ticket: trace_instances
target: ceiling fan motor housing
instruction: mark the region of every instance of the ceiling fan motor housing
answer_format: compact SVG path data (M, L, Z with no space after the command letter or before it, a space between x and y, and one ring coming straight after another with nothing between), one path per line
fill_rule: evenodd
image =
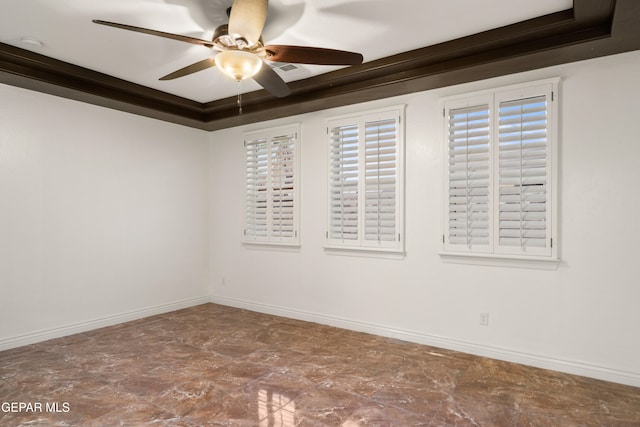
M251 46L244 37L235 37L229 33L228 26L226 23L216 28L213 35L213 43L216 48L220 50L236 49L249 51L256 54L260 54L263 49L263 41L261 36L257 43Z

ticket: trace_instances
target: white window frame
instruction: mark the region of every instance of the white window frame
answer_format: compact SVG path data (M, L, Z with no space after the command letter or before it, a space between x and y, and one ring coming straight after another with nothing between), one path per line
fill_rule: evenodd
M293 246L300 246L300 141L301 127L299 123L288 125L252 131L243 133L245 160L245 193L244 238L243 243L252 245ZM255 203L257 199L255 184L258 165L253 157L253 147L260 142L264 143L266 151L265 156L261 161L261 180L265 181L260 185L266 196L262 198L264 204L262 224L257 225ZM278 168L272 154L275 144L281 141L285 141L290 135L293 139L292 143L293 159L279 158L280 164L284 164L287 173L292 173L292 176L281 177L279 174L283 168ZM277 231L278 208L285 211L287 217L285 222L286 232ZM292 184L293 189L287 189L284 195L286 204L283 204L282 186L278 190L274 184L276 179L287 179L287 185ZM259 225L263 230L259 232L254 231ZM289 199L292 195L292 207Z
M556 268L559 262L558 239L558 150L559 142L558 119L558 95L559 77L489 90L444 98L440 102L443 119L442 145L443 149L443 192L442 251L440 255L448 261L490 265L507 265L519 267ZM500 235L501 219L498 213L501 208L499 195L501 170L504 177L506 168L500 169L500 152L499 133L500 105L509 101L530 99L543 96L547 100L546 117L545 172L544 176L545 196L545 209L544 220L545 228L544 247L510 246L500 245ZM480 234L487 230L489 243L474 244L474 238L469 239L467 244L453 242L449 229L450 213L450 180L449 127L450 111L485 105L489 108L488 163L488 184L489 182L487 228L480 224ZM480 173L479 179L484 179L484 173Z
M399 105L352 115L327 118L328 162L327 222L325 250L332 254L353 255L371 255L371 254L396 256L404 254L404 143L405 105ZM357 228L357 239L338 239L332 231L332 191L336 188L332 183L332 169L335 165L332 160L332 129L347 128L357 129L358 142L357 165L358 169L357 186L357 223L352 224ZM382 211L387 209L384 205L382 190L378 189L379 195L374 203L378 219L374 220L366 215L365 194L366 181L362 179L361 171L366 171L366 128L368 123L370 129L377 123L395 123L395 143L393 147L394 171L390 175L395 182L393 193L393 220L383 220ZM378 160L375 174L379 181L383 181L383 175L390 173L383 161ZM374 222L375 233L370 231L367 238L366 229L367 218L370 226ZM378 147L377 156L385 154L385 148ZM378 240L371 239L372 235L378 235ZM369 194L373 193L370 180ZM391 150L390 145L386 150Z

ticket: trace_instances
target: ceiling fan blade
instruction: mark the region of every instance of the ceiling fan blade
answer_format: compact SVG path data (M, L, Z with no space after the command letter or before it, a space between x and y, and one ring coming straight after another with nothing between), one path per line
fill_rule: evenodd
M270 45L264 47L269 55L268 60L279 62L324 65L357 65L363 63L363 56L359 53L323 48L298 46L276 45Z
M210 48L214 45L211 41L170 33L149 29L129 25L94 19L92 22L98 24L127 30L162 37L184 42L205 46Z
M260 40L260 39L267 15L268 0L234 0L231 9L228 26L230 34L234 36L238 35L246 39L251 46Z
M215 62L214 58L206 58L206 59L195 63L188 66L180 69L162 77L158 80L171 80L204 70L208 68L215 67Z
M282 79L270 66L265 63L263 63L262 67L258 74L253 77L254 80L262 86L262 87L273 95L280 98L288 96L291 92L288 86Z

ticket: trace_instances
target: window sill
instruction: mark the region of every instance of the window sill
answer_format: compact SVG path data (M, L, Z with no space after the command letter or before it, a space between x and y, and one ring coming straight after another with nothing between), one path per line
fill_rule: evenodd
M300 243L295 242L289 242L285 243L281 242L255 241L243 241L241 245L247 248L247 249L256 250L285 251L288 252L296 252L300 250Z
M405 251L403 249L385 248L359 247L347 247L326 245L324 247L325 253L332 255L366 257L389 259L403 259L405 255Z
M523 268L543 270L557 270L561 260L556 258L546 257L530 257L503 255L487 254L470 254L460 253L440 252L439 255L444 262L450 263L489 266Z

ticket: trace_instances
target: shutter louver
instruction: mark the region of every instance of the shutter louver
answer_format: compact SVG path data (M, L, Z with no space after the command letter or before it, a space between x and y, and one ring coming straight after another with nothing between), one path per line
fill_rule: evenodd
M266 239L268 236L268 162L267 139L260 139L246 142L246 180L247 186L246 193L247 197L246 204L246 226L245 233L247 237L254 239Z
M498 243L499 247L515 247L526 253L529 248L545 248L547 244L547 214L548 210L547 203L548 189L547 174L547 100L545 95L536 97L500 102L499 107L499 158Z
M468 248L482 246L490 247L491 238L490 233L490 207L491 203L490 184L490 109L488 105L475 106L449 110L448 140L448 244Z
M397 124L395 118L365 123L364 156L365 179L364 190L364 237L365 241L384 242L395 242L397 234L396 230L397 168Z
M358 225L358 176L359 162L358 158L359 146L358 142L359 134L359 125L346 125L330 129L330 211L329 238L339 240L358 240L359 236Z

